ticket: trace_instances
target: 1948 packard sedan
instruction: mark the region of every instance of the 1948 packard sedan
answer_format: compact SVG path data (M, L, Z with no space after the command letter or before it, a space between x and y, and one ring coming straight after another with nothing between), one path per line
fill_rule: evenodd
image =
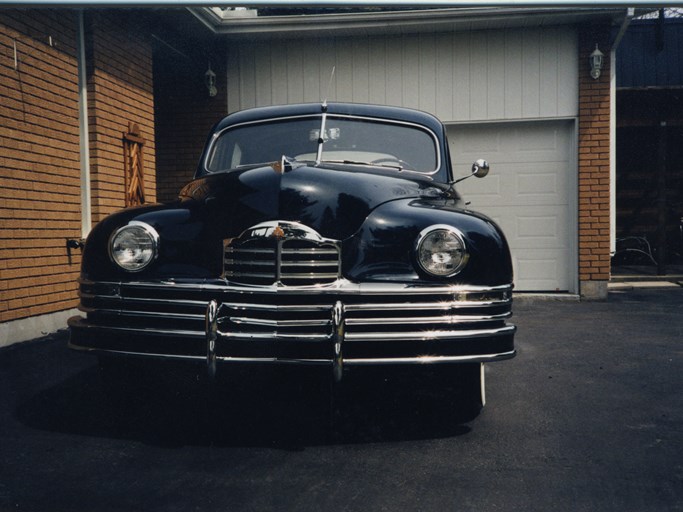
M483 363L513 358L515 326L508 324L512 301L512 268L508 245L500 229L486 216L470 211L456 189L444 126L432 115L404 108L336 103L255 108L228 115L212 129L194 180L182 189L176 202L126 209L103 220L90 233L83 252L79 308L85 315L70 318L71 348L92 352L109 362L125 356L202 361L211 377L230 363L279 363L328 365L335 382L341 380L347 366L449 363L479 408L484 404ZM488 173L488 163L477 160L471 174L480 177Z

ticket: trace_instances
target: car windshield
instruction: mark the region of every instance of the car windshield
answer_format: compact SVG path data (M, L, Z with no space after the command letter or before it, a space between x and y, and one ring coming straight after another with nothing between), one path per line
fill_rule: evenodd
M407 170L430 174L438 171L439 161L435 134L430 131L415 125L385 120L336 116L331 114L327 116L323 137L324 141L321 161L359 165L383 166L398 170ZM223 171L256 164L279 161L283 155L302 161L316 161L322 118L318 116L279 119L238 125L228 128L220 133L212 146L206 161L206 169L211 172Z

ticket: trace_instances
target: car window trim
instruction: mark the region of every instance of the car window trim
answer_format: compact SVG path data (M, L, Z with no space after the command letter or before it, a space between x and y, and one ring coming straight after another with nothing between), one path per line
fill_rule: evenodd
M351 114L327 113L328 118L348 119L375 122L384 122L391 124L413 127L427 133L432 138L435 145L436 157L436 166L435 170L427 172L413 171L419 175L428 176L432 176L438 173L441 169L442 162L441 155L441 147L439 139L435 132L426 126L417 123L380 117L361 116ZM208 168L208 162L213 153L217 139L225 132L239 127L253 125L297 119L322 118L323 113L316 113L312 114L304 114L292 116L286 116L247 121L227 126L213 134L205 157L202 163L203 170L209 174L213 174L226 171L213 171Z

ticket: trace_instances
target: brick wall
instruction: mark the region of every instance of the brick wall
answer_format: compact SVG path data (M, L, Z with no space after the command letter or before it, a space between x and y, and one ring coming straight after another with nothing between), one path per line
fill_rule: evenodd
M579 155L578 163L579 211L579 278L582 296L589 298L606 298L608 281L610 276L610 93L609 25L594 25L583 28L580 33L579 70ZM595 48L596 42L605 55L602 73L599 79L595 80L590 76L589 56Z
M74 308L77 304L76 283L80 267L80 250L67 250L66 240L81 238L81 210L78 67L77 56L77 11L68 9L6 9L0 11L0 238L0 323ZM88 10L85 15L88 82L89 143L91 163L92 224L124 206L124 165L122 137L130 122L138 123L144 138L146 202L156 201L156 178L152 52L146 17L138 11ZM15 70L15 45L18 63Z
M219 49L212 49L211 69L216 73L218 94L214 97L210 97L204 82L204 74L208 67L208 59L198 58L190 61L162 46L157 52L154 63L157 115L156 119L157 141L157 199L162 202L171 201L177 198L179 190L191 180L196 170L199 158L209 132L214 123L227 115L227 75L224 64L225 60L224 52Z
M147 203L156 202L156 177L152 59L152 50L149 33L144 24L145 15L138 11L105 11L88 11L86 17L87 29L88 95L92 205L93 224L125 206L124 165L122 134L128 131L129 122L137 123L146 142L144 146L144 158L145 194Z
M0 10L0 202L0 322L72 308L76 306L76 283L80 262L80 251L66 251L66 238L80 238L81 227L77 60L76 55L76 15L72 10ZM15 70L14 46L18 62Z

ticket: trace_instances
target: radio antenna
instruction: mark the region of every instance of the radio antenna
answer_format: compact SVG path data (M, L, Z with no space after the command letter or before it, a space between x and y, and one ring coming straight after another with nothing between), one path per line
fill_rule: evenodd
M322 101L323 108L326 108L327 104L327 102L331 87L335 72L336 66L333 66L331 72L327 87L325 91L324 99Z

